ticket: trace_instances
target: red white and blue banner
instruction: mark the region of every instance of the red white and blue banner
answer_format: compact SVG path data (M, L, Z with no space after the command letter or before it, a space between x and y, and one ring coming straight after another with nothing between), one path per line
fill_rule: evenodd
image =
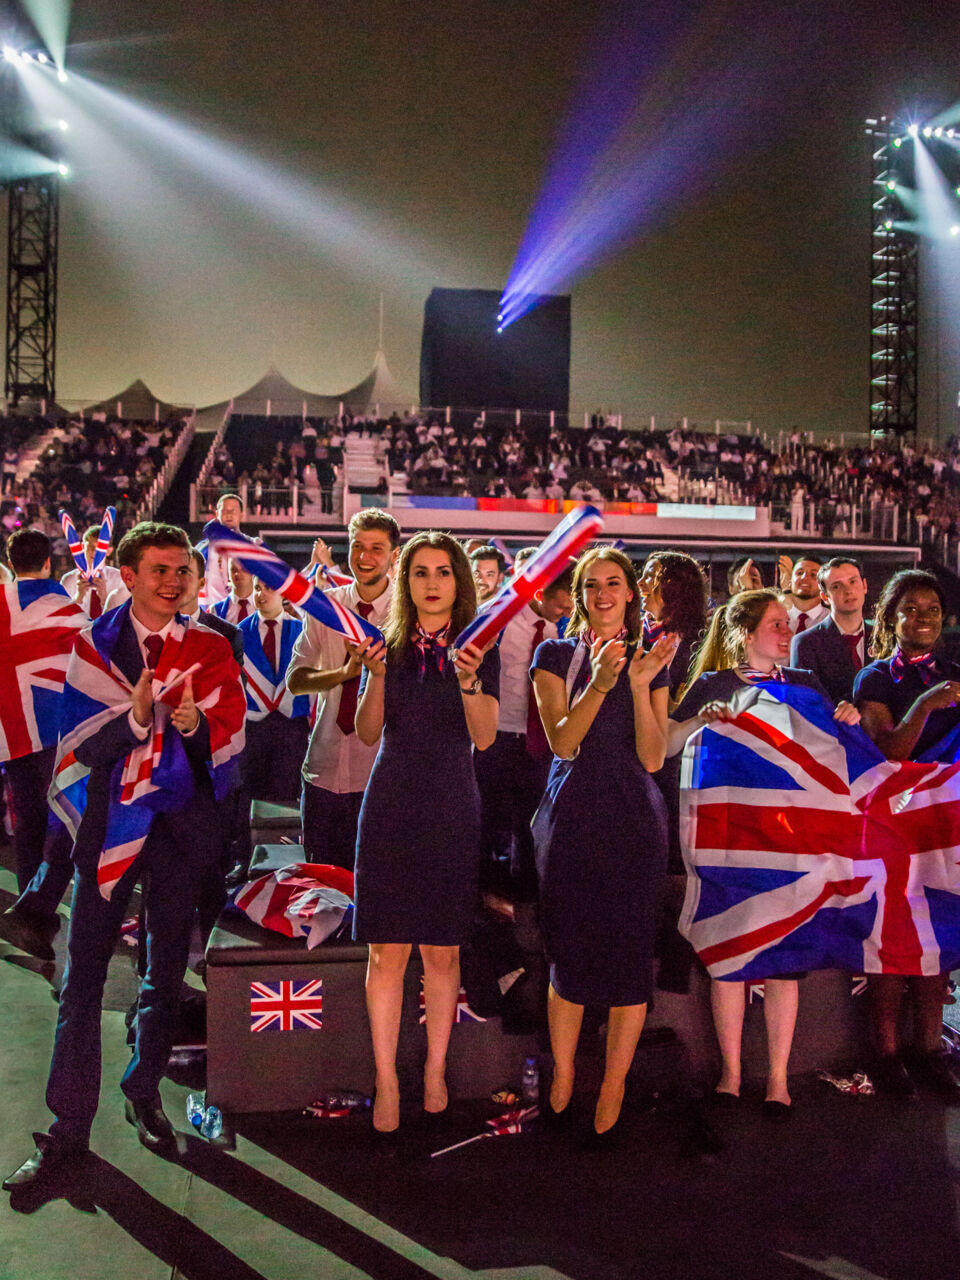
M0 762L18 759L55 745L58 737L62 696L70 654L87 618L59 584L49 579L30 579L0 586Z
M564 518L524 564L520 573L510 580L459 635L452 646L458 650L470 643L482 649L494 640L512 618L529 603L537 592L549 586L579 553L603 529L603 517L597 508L586 504L577 507Z
M250 982L250 1029L252 1033L268 1031L321 1030L323 1025L322 1016L323 1008L322 979L306 980L284 980L273 982Z
M236 782L236 758L243 749L246 705L239 672L227 640L205 627L190 625L178 615L169 630L153 680L154 703L152 732L123 759L122 767L112 772L104 846L98 863L98 883L102 897L109 899L115 885L136 858L147 836L156 813L181 809L194 791L194 778L179 732L169 727L171 711L179 704L185 677L191 675L195 704L207 720L212 758L207 763L217 802L223 799ZM129 602L101 616L79 635L67 669L57 760L48 803L75 839L86 803L86 790L90 769L76 757L77 748L106 725L131 710L133 687L111 658L130 609Z
M285 676L291 659L294 645L302 630L302 621L284 616L278 620L279 628L278 662L276 671L265 654L260 633L260 615L256 611L239 624L244 647L243 669L246 678L247 720L258 722L275 712L292 719L311 715L315 698L307 695L294 695L287 689Z
M83 578L90 580L98 576L111 549L116 512L114 507L108 506L104 512L92 562L88 559L83 541L79 536L68 513L62 510L59 513L60 522L72 556L79 572Z
M838 725L826 700L812 688L765 682L736 695L736 720L703 727L687 742L682 763L680 832L689 881L679 927L715 979L754 980L804 970L839 968L855 973L934 975L960 966L960 763L887 762L860 727Z
M454 1024L471 1023L483 1023L488 1020L476 1013L470 1006L465 988L461 986L458 991L457 1003L453 1020ZM422 1025L426 1023L426 1007L423 976L421 976L419 994L419 1023Z
M324 941L339 928L352 905L354 890L353 874L345 869L324 864L292 863L284 867L256 877L238 890L234 897L234 906L255 923L290 938L305 937L308 950Z
M379 629L339 602L329 599L321 589L287 564L266 546L254 542L241 533L229 529L216 521L211 521L203 528L210 545L220 554L239 561L248 572L265 583L270 589L279 590L287 601L353 643L359 643L368 637L378 641L384 639Z

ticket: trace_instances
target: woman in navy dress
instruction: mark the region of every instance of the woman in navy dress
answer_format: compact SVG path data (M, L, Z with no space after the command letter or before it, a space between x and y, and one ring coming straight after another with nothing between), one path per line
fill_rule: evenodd
M644 1021L652 983L652 959L668 845L664 803L650 775L664 762L669 662L676 650L677 636L665 635L645 654L640 646L641 608L635 572L629 558L612 548L598 548L585 553L577 563L572 586L574 609L564 640L542 642L534 654L531 671L541 717L554 757L546 792L533 824L540 892L540 923L550 968L548 1016L555 1067L545 1118L554 1122L567 1112L574 1085L574 1059L585 1003L609 1007L605 1070L592 1128L597 1136L611 1132L619 1117L626 1078Z
M355 722L358 737L371 746L383 737L360 810L356 863L355 939L370 944L366 991L376 1068L375 1129L388 1133L399 1126L399 1091L396 1058L405 971L412 945L418 945L423 959L427 1046L424 1080L424 1110L436 1114L446 1108L445 1062L460 984L459 947L469 939L477 899L480 859L480 806L471 749L483 750L495 740L498 713L499 656L468 645L452 658L448 647L475 614L476 594L469 564L461 546L450 534L427 532L414 535L401 552L395 590L383 643L365 642L355 650L365 666Z
M960 725L960 668L937 651L945 604L937 577L923 571L907 570L895 574L885 586L877 605L871 652L878 659L857 673L853 694L862 715L863 728L890 760L954 760L956 743L947 748L941 741ZM948 973L906 977L894 973L869 976L872 1024L878 1057L873 1073L878 1088L895 1096L911 1097L918 1082L949 1102L960 1101L960 1086L942 1045L942 1007L947 995ZM907 986L913 999L912 1047L899 1053L898 1028Z
M728 704L733 695L749 684L775 681L808 686L828 696L813 672L786 667L792 638L787 610L777 589L753 589L737 593L714 618L703 648L717 665L725 663L725 668L698 675L676 709L670 736L671 754L680 751L685 740L705 723L733 718L734 712ZM756 978L765 985L764 1013L768 1050L768 1067L764 1111L772 1119L788 1118L791 1105L787 1072L799 1000L799 975L780 975L770 979ZM722 1072L714 1091L719 1099L739 1098L741 1079L741 1045L745 1006L745 985L742 980L710 980L713 1018L722 1060ZM847 724L857 723L860 717L851 703L841 702L833 718ZM698 656L694 671L703 669Z

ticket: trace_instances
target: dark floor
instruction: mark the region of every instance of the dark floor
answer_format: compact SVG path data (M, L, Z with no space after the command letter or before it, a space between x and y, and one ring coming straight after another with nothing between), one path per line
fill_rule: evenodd
M0 1199L0 1280L122 1280L180 1277L203 1280L287 1280L291 1277L387 1280L421 1277L539 1280L673 1280L795 1280L820 1275L845 1280L947 1280L960 1275L957 1211L960 1114L926 1101L904 1108L871 1098L838 1095L812 1080L797 1082L797 1114L783 1126L762 1119L757 1098L712 1117L727 1149L715 1156L685 1154L687 1125L674 1106L632 1108L623 1148L613 1154L581 1154L570 1139L540 1132L484 1140L431 1161L426 1153L480 1131L496 1107L463 1104L435 1135L416 1135L395 1153L376 1148L363 1121L264 1116L237 1118L237 1149L231 1153L184 1133L177 1162L154 1157L139 1146L123 1118L117 1083L127 1056L123 1015L134 988L135 952L122 944L113 963L103 1022L104 1076L102 1105L94 1131L94 1155L59 1197L40 1204ZM32 1149L30 1131L46 1127L43 1088L56 1014L51 984L59 974L0 943L0 1090L5 1118L0 1133L0 1170L11 1171ZM165 1081L164 1103L175 1123L183 1125L185 1085ZM0 868L0 909L12 900L13 876Z

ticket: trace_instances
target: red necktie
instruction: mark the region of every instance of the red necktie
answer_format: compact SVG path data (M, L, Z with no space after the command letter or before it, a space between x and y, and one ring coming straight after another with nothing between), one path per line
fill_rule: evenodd
M147 653L147 667L155 672L159 663L164 644L163 638L157 634L152 634L147 636L143 643Z
M859 646L864 634L862 630L854 634L843 634L843 638L849 650L852 663L855 671L859 671L863 665L860 657Z
M98 593L94 582L91 583L89 594L90 606L90 618L95 619L101 616L103 609L102 602Z
M250 609L249 602L245 599L238 599L238 621L243 621L248 616Z
M346 736L355 732L354 723L357 706L360 677L356 676L346 681L341 685L341 697L337 715L337 725ZM363 618L369 618L373 610L373 603L359 602L356 607L356 612Z
M277 672L277 638L276 631L277 619L266 619L265 623L267 632L263 640L263 650L266 658L274 674Z
M540 758L550 752L549 745L539 713L532 678L529 687L525 744L528 754L535 758ZM542 639L545 627L545 620L541 618L534 625L531 652L531 659Z
M800 634L806 629L808 622L808 614L805 612L800 612L798 618L796 634Z

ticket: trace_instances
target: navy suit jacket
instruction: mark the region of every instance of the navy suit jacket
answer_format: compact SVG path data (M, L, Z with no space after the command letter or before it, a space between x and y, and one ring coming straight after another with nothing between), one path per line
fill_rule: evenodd
M802 668L813 671L818 677L834 703L845 700L852 701L854 681L857 671L851 658L848 646L832 617L830 614L812 627L794 636L791 645L790 666L797 668ZM869 648L872 626L871 622L865 622L865 654Z
M244 644L242 634L238 626L227 621L211 611L201 610L198 622L225 637L231 645L234 658L243 673Z
M74 863L92 869L97 865L105 837L111 776L114 769L139 741L131 728L127 714L120 714L77 747L76 755L81 763L90 767L86 803L73 849ZM201 711L199 726L195 734L182 739L195 781L193 795L184 799L184 805L156 816L145 848L156 838L197 846L201 842L209 848L212 861L219 855L218 816L206 763L210 758L209 727ZM129 617L121 630L111 659L131 683L137 682L144 665L136 634Z

